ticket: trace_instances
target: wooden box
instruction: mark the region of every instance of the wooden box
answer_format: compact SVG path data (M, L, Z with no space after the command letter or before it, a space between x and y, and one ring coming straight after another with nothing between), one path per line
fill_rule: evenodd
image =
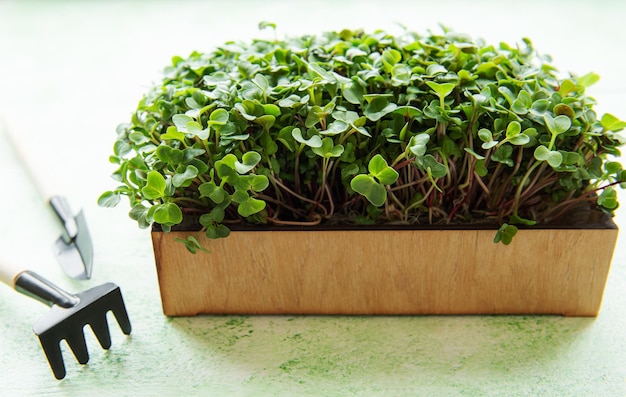
M618 233L617 227L610 221L600 227L585 229L521 229L509 246L493 243L494 230L299 230L233 231L228 238L216 240L198 238L212 253L191 254L176 238L186 238L190 232L175 231L168 233L153 231L152 236L164 314L170 316L188 316L202 313L257 314L559 314L567 316L597 316L600 307Z

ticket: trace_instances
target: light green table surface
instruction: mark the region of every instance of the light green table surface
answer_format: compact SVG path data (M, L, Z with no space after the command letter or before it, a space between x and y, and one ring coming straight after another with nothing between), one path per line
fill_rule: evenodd
M109 175L113 170L107 161L117 123L126 121L142 94L174 54L186 55L194 49L207 51L226 40L273 34L256 28L261 19L278 23L279 35L317 32L323 29L357 28L398 30L397 21L416 31L437 30L437 22L492 42L520 42L523 36L531 37L539 51L552 54L559 70L581 74L595 70L603 79L590 90L599 103L598 112L610 112L626 119L625 34L626 2L539 1L510 2L500 1L314 1L232 1L224 2L0 1L0 116L37 159L40 170L86 212L95 245L94 277L82 282L67 279L49 254L54 230L35 190L27 182L4 137L0 137L0 255L36 270L68 290L79 291L111 280L121 285L133 326L132 337L125 337L112 321L113 347L105 353L88 331L91 359L87 366L79 366L66 348L64 356L69 373L64 381L54 380L31 326L48 308L1 286L0 291L0 396L40 395L103 396L175 395L258 396L268 395L311 396L383 395L390 396L626 396L626 249L623 238L618 243L601 313L597 318L567 318L547 316L433 316L399 317L202 316L194 318L163 317L148 231L140 231L127 217L125 204L113 210L98 208L95 203L100 193L115 186ZM617 223L625 225L624 212L618 212Z

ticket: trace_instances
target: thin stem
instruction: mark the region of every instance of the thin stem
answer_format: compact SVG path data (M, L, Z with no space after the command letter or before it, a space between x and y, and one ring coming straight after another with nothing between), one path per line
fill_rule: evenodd
M299 226L314 226L320 224L322 219L322 218L318 216L312 221L289 221L281 220L274 218L267 218L268 221L274 224L280 225Z
M518 213L522 191L526 182L532 173L536 168L542 164L542 162L534 162L529 168L525 174L520 182L515 194L514 201L513 210L513 214L517 217Z
M325 187L326 192L329 202L329 211L327 215L327 217L332 217L332 216L334 213L334 208L335 208L331 193L327 184Z
M203 202L199 200L188 197L175 197L168 200L171 202L179 203L182 202L187 202L198 205L198 206L203 207L207 207L206 203Z
M314 204L318 203L317 202L299 194L290 189L278 180L272 175L270 175L270 180L282 189L289 193L291 195L302 201L307 202Z
M404 211L405 215L409 215L408 214L412 209L417 207L421 205L428 199L432 192L435 188L435 186L431 184L430 188L429 189L420 200L417 201L406 207Z
M490 189L484 183L478 174L474 171L475 177L475 179L478 184L483 190L486 196L489 197L491 193L490 194Z

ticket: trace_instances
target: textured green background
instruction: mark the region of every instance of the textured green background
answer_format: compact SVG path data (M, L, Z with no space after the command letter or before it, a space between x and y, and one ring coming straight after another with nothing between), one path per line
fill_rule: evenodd
M77 291L111 280L121 285L134 329L128 339L112 324L113 346L109 352L101 351L91 333L87 332L91 356L88 366L79 366L66 348L67 378L59 383L53 377L30 327L47 307L0 287L0 396L45 394L78 396L103 395L262 395L507 396L626 396L626 250L622 238L618 244L600 316L596 319L543 316L300 317L268 316L207 316L171 319L163 317L148 232L137 230L123 206L113 210L100 209L94 204L100 192L114 186L107 161L117 123L126 121L140 97L173 55L186 55L193 50L209 50L226 40L272 35L256 30L259 20L278 22L279 34L314 33L322 29L363 28L397 30L396 21L416 31L437 30L437 22L488 41L519 42L528 35L541 52L553 54L555 65L564 72L598 72L603 78L590 92L599 101L598 112L611 112L626 120L626 80L623 76L626 2L538 1L516 2L482 0L469 2L437 1L283 1L174 2L162 1L99 2L59 1L52 2L0 1L0 116L19 139L30 146L27 154L38 159L38 168L79 206L85 209L95 244L94 278L84 283L67 279L51 258L49 246L54 231L35 191L27 184L15 158L0 135L0 179L4 188L0 197L0 249L3 256L31 267L69 290ZM616 222L625 225L621 211Z

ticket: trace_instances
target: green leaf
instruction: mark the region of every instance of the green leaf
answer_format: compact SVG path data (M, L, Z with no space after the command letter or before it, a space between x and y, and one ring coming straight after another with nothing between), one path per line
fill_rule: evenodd
M243 154L242 158L242 162L235 161L234 166L236 171L240 174L245 174L252 170L259 163L262 158L260 154L254 151L250 151Z
M199 139L204 140L208 139L209 135L209 130L207 129L203 129L201 125L198 123L194 121L189 121L186 125L187 134L188 133L199 138Z
M185 134L181 132L179 132L175 126L169 126L166 131L167 132L159 137L163 140L177 140L183 142L184 142L185 138Z
M411 80L411 68L404 64L397 64L393 66L391 73L392 75L392 85L397 86L401 86L410 84Z
M573 109L570 106L566 104L560 103L561 104L557 104L554 108L553 111L555 115L564 115L570 118L570 119L574 119L575 117L575 113Z
M108 191L106 192L105 192L99 197L97 202L100 207L104 207L109 208L115 207L120 201L120 194L112 191Z
M429 64L426 70L426 75L430 77L434 77L434 76L447 73L448 71L444 65L434 63L434 64Z
M198 188L201 197L209 197L214 203L219 204L223 202L227 195L226 191L222 187L218 186L212 181L201 184Z
M492 76L498 71L499 67L497 64L491 61L487 61L489 62L484 62L478 65L476 72L478 74L483 74L487 76Z
M246 186L242 189L236 189L233 194L232 197L232 201L238 204L240 204L247 201L250 197L250 196L247 191L249 186L246 183ZM240 183L244 183L241 178L236 182Z
M519 100L515 100L511 106L511 110L515 113L519 115L524 115L528 113L528 108L523 105Z
M222 108L217 108L219 109L215 109L210 115L209 118L208 125L224 125L228 122L229 118L229 112Z
M247 217L260 212L265 209L266 205L265 201L259 200L252 197L248 197L248 199L243 202L239 204L237 210L240 215L244 217Z
M263 74L257 73L252 80L253 83L263 91L267 91L269 87L269 83L267 79Z
M143 220L147 225L146 217L148 210L143 204L139 203L136 203L131 209L129 213L129 217L134 220L140 222Z
M536 116L542 117L548 110L550 105L550 102L546 99L539 99L532 103L531 112Z
M264 110L265 114L270 115L276 117L280 116L281 112L279 107L273 104L263 104L262 106Z
M426 154L427 148L427 143L429 142L430 138L429 134L421 133L414 136L410 139L408 147L411 152L417 157L420 157Z
M526 90L521 90L518 94L516 100L512 103L511 108L516 114L523 115L527 114L533 103L530 95Z
M597 200L598 205L610 210L616 209L618 206L617 196L617 192L611 187L606 187L598 197Z
M478 136L483 142L488 143L492 141L493 141L493 136L491 131L485 128L483 128L478 131Z
M377 121L386 115L394 111L397 107L396 103L390 102L386 97L378 96L373 99L366 107L363 112L363 113L369 120L373 121Z
M150 141L150 138L143 133L138 131L134 131L130 133L128 137L130 141L136 144L140 145Z
M192 236L188 236L187 239L183 239L177 238L173 239L177 242L180 242L184 244L187 250L193 254L195 254L199 250L207 253L211 253L206 248L202 247L198 240L194 237Z
M626 122L622 121L613 115L608 113L607 113L602 116L601 120L601 124L605 130L610 131L618 131L626 128Z
M487 150L494 147L498 145L498 141L492 140L488 142L484 142L481 146L483 149Z
M206 236L210 239L214 239L225 238L229 236L230 234L230 230L226 225L220 224L214 224L216 225L211 225L207 226L205 233Z
M605 169L608 174L613 175L611 174L616 174L622 171L622 164L619 162L613 161L611 161L604 164Z
M527 135L523 134L519 134L509 139L510 143L517 146L521 146L525 145L530 142L530 137Z
M307 94L305 97L301 97L297 95L293 94L283 99L281 99L278 103L279 107L290 108L295 108L306 103L308 101L309 97Z
M564 97L573 92L579 89L578 88L576 84L571 79L566 79L561 82L558 92Z
M504 86L500 86L499 88L498 86L498 92L500 92L505 98L507 102L511 105L514 103L515 97L514 99L514 94L508 87Z
M204 214L200 216L199 221L202 226L207 227L213 224L222 222L225 216L225 212L222 205L214 208L208 213Z
M515 137L519 135L521 132L521 126L519 122L515 121L512 122L507 125L506 136L506 137L510 139Z
M319 135L314 135L310 138L308 140L303 137L300 128L294 128L291 133L292 136L296 141L312 148L320 148L322 145L322 139Z
M266 189L269 185L269 180L266 176L262 175L249 175L249 178L251 178L250 186L250 190L251 189L256 192L260 192Z
M382 60L384 65L387 72L391 72L394 65L398 64L402 59L402 54L398 50L389 48L384 50L382 54Z
M535 159L539 161L548 161L549 165L555 168L561 165L563 158L561 153L557 151L552 151L543 145L540 145L535 149L534 154Z
M344 121L340 120L335 120L335 121L329 124L326 130L319 132L323 135L329 135L331 136L339 134L344 132L349 128L349 124Z
M264 130L267 131L274 125L276 120L275 116L269 115L262 115L264 116L257 117L254 119L254 123L261 125Z
M372 205L379 207L385 203L387 194L385 187L377 182L372 176L361 174L355 176L351 181L350 186L354 191L364 196Z
M420 159L418 159L418 165L425 171L429 170L433 178L441 178L447 175L447 168L442 164L438 162L432 155L429 154L424 156Z
M334 145L332 138L327 137L322 139L322 145L319 147L313 147L312 151L319 156L326 158L335 157L340 157L344 150L344 147L341 145Z
M546 113L543 117L547 127L550 132L553 136L559 135L569 130L571 126L571 120L569 117L562 115L556 116L558 117L553 118L550 114Z
M176 187L185 187L190 186L194 178L196 178L198 174L198 169L192 165L188 165L182 173L175 174L172 178L172 184Z
M257 116L256 117L255 110L256 106L254 102L249 100L245 100L241 103L236 103L234 106L235 109L238 110L242 117L249 121L255 120Z
M485 160L484 159L480 159L475 162L474 166L474 170L480 177L484 177L488 174L488 170L485 164Z
M310 74L315 78L317 77L322 79L326 83L336 83L336 78L332 74L318 63L316 62L310 62L307 64L307 68Z
M368 164L368 169L369 173L377 179L381 184L386 185L390 185L396 182L399 176L399 174L393 168L389 167L387 162L379 153L372 158Z
M501 163L505 164L510 167L513 167L514 163L511 157L513 150L511 146L507 144L502 144L504 145L499 146L492 156L492 160Z
M454 89L455 85L451 83L444 83L440 84L435 82L430 81L426 81L426 83L440 98L444 98L450 94Z
M350 164L346 164L341 170L341 174L342 178L345 178L356 175L359 171L359 167L356 163L352 163Z
M178 131L181 132L188 132L187 129L187 123L194 121L192 118L184 114L177 114L172 117L172 121L175 125Z
M478 160L483 160L486 158L483 156L478 154L473 150L469 148L465 147L464 150Z
M515 226L504 223L498 230L494 238L494 243L498 243L500 242L505 245L509 245L512 241L513 237L517 234L518 228Z
M585 164L584 158L581 156L576 152L570 152L560 151L563 157L563 163L567 165L571 165L582 166Z
M234 183L239 175L234 168L234 163L230 164L224 160L230 155L235 158L235 161L237 161L235 155L230 154L226 156L221 160L215 162L215 169L219 178L221 178L222 182L229 183Z
M181 209L174 203L164 203L166 204L154 205L155 209L153 215L154 221L160 224L168 226L172 226L178 224L182 221L183 217Z
M276 30L277 26L276 23L265 21L261 21L260 23L259 21L258 28L261 30L268 28L270 28L274 30Z
M151 200L164 197L165 196L166 182L163 176L157 171L150 171L147 176L147 184L142 189L142 193L146 199Z
M157 158L163 162L166 163L170 163L172 160L172 154L173 150L171 147L164 144L161 144L161 145L157 147L156 154Z
M598 82L600 80L600 76L596 73L590 72L585 75L578 78L577 79L577 83L582 86L586 88L591 86Z
M354 82L350 83L343 84L341 89L343 97L350 103L355 105L359 105L363 102L364 98L363 96L365 92L363 88L360 84Z
M227 165L230 169L235 170L235 165L238 161L237 157L233 154L232 153L228 153L220 160L215 163L218 164L222 164Z

